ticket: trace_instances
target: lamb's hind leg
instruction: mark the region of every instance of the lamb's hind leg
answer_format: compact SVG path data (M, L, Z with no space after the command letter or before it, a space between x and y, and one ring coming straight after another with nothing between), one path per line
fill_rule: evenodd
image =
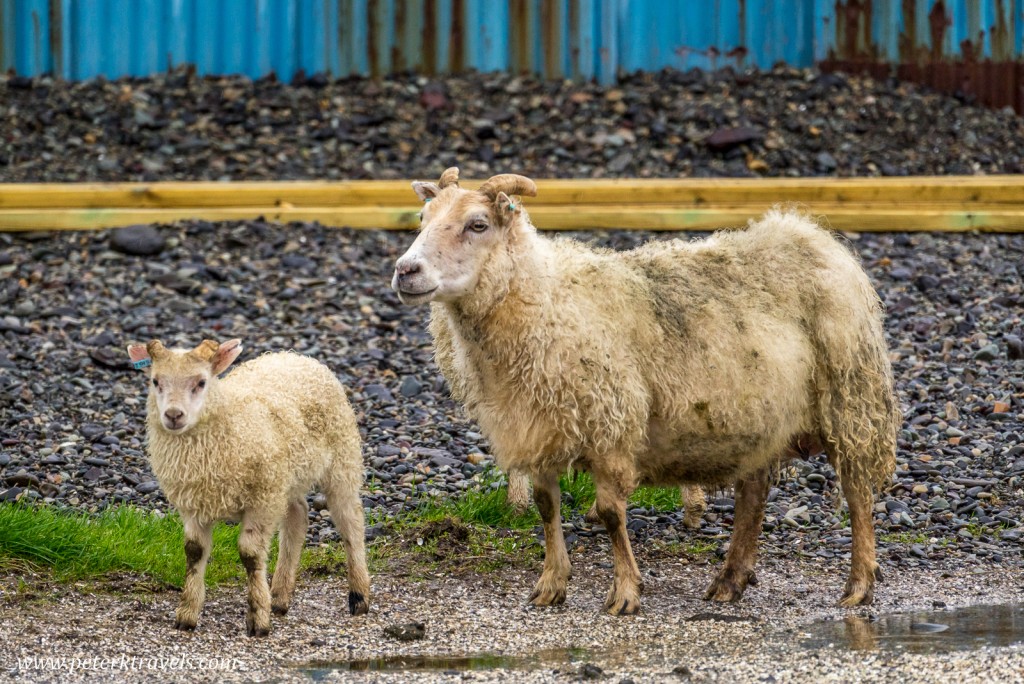
M557 473L546 473L534 478L533 496L542 519L545 539L545 555L543 571L528 601L537 606L561 605L565 601L567 583L571 573L570 563L561 526L559 481Z
M704 491L700 485L690 484L681 486L680 490L684 509L683 525L689 529L699 529L701 525L701 520L706 510L706 499Z
M710 586L705 595L705 599L724 602L734 602L739 600L748 584L756 584L754 573L754 565L756 560L758 538L761 531L767 497L770 486L770 469L764 468L745 479L737 481L735 485L735 503L734 528L730 541L730 545L724 566Z
M370 582L365 555L365 519L360 491L361 483L361 470L356 475L341 467L323 487L333 522L345 546L347 578L349 587L349 609L352 616L368 613L370 590Z
M596 510L606 528L612 544L614 569L612 586L603 607L609 614L618 615L636 614L640 608L640 595L642 588L640 573L629 541L626 524L626 503L631 490L630 484L623 478L611 473L594 472L596 492Z
M212 547L212 523L201 523L193 517L183 515L185 542L184 546L187 564L186 577L174 623L175 629L188 630L195 630L205 599L205 571Z
M304 498L290 503L282 523L280 530L278 559L271 585L271 606L274 613L280 615L287 614L293 596L302 547L304 546L306 533L308 526L308 505Z

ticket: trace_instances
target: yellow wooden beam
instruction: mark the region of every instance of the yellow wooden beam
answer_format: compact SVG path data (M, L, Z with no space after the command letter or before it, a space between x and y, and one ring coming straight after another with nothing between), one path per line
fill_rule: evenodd
M1024 231L1024 176L967 176L959 177L743 179L554 179L538 181L539 196L525 201L537 227L549 229L640 228L672 230L717 228L741 225L776 204L795 204L836 228L845 230ZM416 227L419 204L407 181L180 182L109 184L0 184L0 231L52 229L77 230L190 219L227 220L318 221L326 225L389 229ZM475 188L480 182L465 182L462 187Z
M674 179L538 179L538 196L527 201L529 206L552 206L602 204L671 204L683 206L769 204L780 202L821 202L851 204L875 203L967 203L1024 205L1024 176L956 176L948 177L864 178ZM299 207L411 207L418 202L407 181L191 182L129 183L101 184L0 184L0 209L56 208ZM466 181L462 187L476 188L480 181Z
M55 230L78 230L108 228L143 223L168 223L180 220L240 221L260 218L273 222L316 221L329 226L358 228L409 229L418 226L418 208L372 207L299 207L279 209L256 207L180 207L176 208L42 209L0 209L0 231ZM694 208L662 205L537 206L530 209L531 218L538 228L553 230L625 229L674 230L704 230L743 226L748 220L759 217L769 207L750 204ZM940 208L924 205L857 207L829 204L808 204L802 208L832 229L848 231L954 231L1024 232L1024 207L975 209L958 206Z

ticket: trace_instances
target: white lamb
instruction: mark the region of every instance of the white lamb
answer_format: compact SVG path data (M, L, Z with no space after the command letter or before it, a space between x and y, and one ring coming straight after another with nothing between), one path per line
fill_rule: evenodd
M626 530L626 499L638 484L735 484L734 530L725 563L708 590L707 599L737 601L754 578L753 570L771 476L785 459L825 451L838 473L852 522L852 566L841 604L851 606L871 602L876 573L872 493L892 476L899 418L878 298L854 256L830 235L799 214L774 211L742 230L721 232L704 241L658 241L625 253L590 248L573 240L549 240L537 234L517 196L537 194L532 180L514 174L494 176L472 192L458 187L458 169L448 169L437 183L412 184L424 204L420 234L397 263L392 285L405 304L431 303L431 327L438 363L455 396L482 427L502 468L530 473L547 543L544 569L530 599L536 606L563 603L570 569L559 517L559 474L573 468L591 471L596 489L596 509L612 540L615 576L604 607L614 615L637 612L642 582Z
M242 523L237 547L248 578L247 632L251 637L269 634L271 612L286 614L292 598L298 566L308 524L306 494L317 484L323 490L335 525L346 547L350 613L360 614L368 612L369 580L364 551L364 515L360 494L363 477L361 443L355 419L342 385L327 367L313 359L293 353L271 353L246 362L223 379L218 378L242 352L239 339L222 343L206 340L192 350L169 350L157 339L145 345L130 344L127 351L136 368L146 368L151 386L147 404L147 442L150 464L169 502L179 511L184 524L187 573L174 627L189 630L195 629L205 597L204 575L211 548L213 526L217 521L230 520ZM281 528L279 557L271 588L267 583L267 559L271 539L276 529Z

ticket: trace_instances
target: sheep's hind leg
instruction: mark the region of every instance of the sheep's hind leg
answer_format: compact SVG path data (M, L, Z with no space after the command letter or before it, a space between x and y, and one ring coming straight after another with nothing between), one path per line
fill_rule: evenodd
M290 502L280 529L280 546L277 563L271 585L271 607L274 614L283 615L288 612L294 591L302 547L304 546L306 533L308 526L308 505L305 498Z
M348 599L350 614L359 615L368 613L370 592L370 580L365 557L365 518L360 491L361 483L361 470L358 476L345 472L336 473L333 479L325 485L324 489L332 519L345 547L347 578L349 589Z
M560 488L557 473L547 473L534 479L534 499L543 522L545 541L545 556L543 572L528 600L531 604L538 606L560 605L565 602L567 583L571 573L571 568L561 526L560 503Z
M212 523L201 523L191 516L183 516L185 541L184 546L187 564L185 581L179 604L176 613L174 627L181 630L195 630L205 599L205 571L212 547Z
M239 554L247 573L248 608L246 618L247 632L249 636L265 636L269 634L271 597L267 579L267 559L270 542L274 530L276 519L268 516L264 512L256 513L247 510L242 517L242 528L238 541Z
M603 607L611 615L626 615L638 613L640 607L640 596L642 585L640 574L629 540L626 525L626 504L629 493L621 478L595 472L594 476L596 488L596 509L610 537L613 553L613 583Z
M680 489L684 510L683 525L689 529L699 529L701 525L701 521L706 510L706 499L704 491L700 485L683 485Z
M706 592L705 599L723 602L735 602L740 600L748 584L756 584L754 569L757 553L757 545L762 526L767 496L770 486L770 469L764 468L745 479L737 481L735 485L735 504L734 527L725 564Z
M874 581L881 578L880 568L876 561L875 542L873 522L873 494L869 483L858 480L854 473L840 472L840 481L850 514L853 541L851 571L839 606L846 607L870 604L873 600Z

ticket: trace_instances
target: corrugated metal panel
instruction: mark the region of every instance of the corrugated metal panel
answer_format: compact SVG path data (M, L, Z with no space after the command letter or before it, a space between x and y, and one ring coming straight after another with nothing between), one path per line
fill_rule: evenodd
M818 57L825 69L866 72L881 76L892 74L992 106L1012 106L1019 112L1024 112L1024 65L1021 61L1024 31L1023 0L836 0L834 13L824 16L821 48Z
M435 73L470 69L528 71L551 77L596 78L607 83L624 71L747 63L768 66L779 60L808 66L813 58L813 16L817 0L707 0L680 2L651 0L0 0L0 67L29 75L52 72L69 79L149 74L182 63L194 64L201 73L243 73L256 78L272 71L287 79L296 71L372 76L408 71Z
M987 100L1021 97L1016 78L1024 31L1020 0L125 0L0 0L0 68L30 75L51 72L70 79L148 74L184 63L194 64L201 73L243 73L256 78L274 72L287 80L297 71L370 76L411 71L430 74L470 69L528 71L551 77L595 78L606 83L629 71L736 65L770 66L779 61L803 67L821 61L834 68L856 68L882 74L896 68L898 73L948 87L953 84Z

